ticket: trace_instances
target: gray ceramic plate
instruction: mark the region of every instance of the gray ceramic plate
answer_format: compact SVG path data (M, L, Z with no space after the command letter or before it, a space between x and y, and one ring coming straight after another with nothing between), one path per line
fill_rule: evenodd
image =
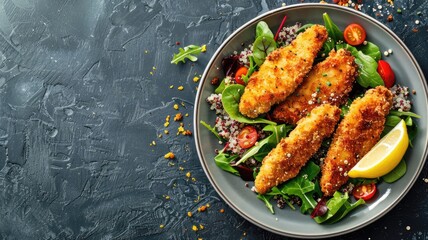
M218 49L209 63L203 75L196 98L194 120L195 138L198 154L203 168L213 186L221 197L238 213L251 222L265 229L275 233L293 237L316 238L338 236L361 228L373 222L381 217L394 207L406 194L414 183L424 165L427 154L427 86L422 72L415 59L402 41L389 29L374 19L358 11L336 5L322 4L300 4L277 9L269 12L250 21L235 31ZM397 82L410 88L417 90L417 94L413 96L414 106L413 111L423 117L417 122L419 129L417 137L414 141L414 147L406 153L408 168L407 174L398 181L392 184L383 183L379 185L379 194L375 200L359 208L347 216L341 221L332 225L320 225L316 223L307 215L302 215L299 210L281 209L275 209L275 215L271 214L265 206L249 188L245 187L242 179L231 174L223 171L215 165L214 159L215 155L214 150L221 147L215 137L198 122L202 120L213 125L215 118L214 112L210 111L205 99L215 90L209 81L214 77L224 77L220 67L222 58L242 49L241 43L250 43L254 40L255 26L261 20L266 21L272 30L276 31L284 15L287 15L287 24L296 22L307 23L323 23L322 16L324 12L328 13L335 23L342 29L348 24L354 22L361 24L367 30L368 40L377 44L382 52L389 49L393 49L393 54L386 58L396 73Z

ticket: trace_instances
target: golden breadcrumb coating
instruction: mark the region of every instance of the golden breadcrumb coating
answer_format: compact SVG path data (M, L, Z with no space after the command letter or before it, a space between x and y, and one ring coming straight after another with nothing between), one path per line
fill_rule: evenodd
M303 117L315 107L327 103L337 106L344 104L355 81L358 71L358 65L354 62L354 58L349 51L343 49L336 51L332 50L324 61L317 64L314 67L293 94L285 99L286 100L275 107L271 115L272 119L277 122L283 122L295 125L297 121Z
M289 45L275 50L269 54L264 62L260 67L259 71L252 74L239 103L239 111L244 115L251 118L255 118L261 114L268 112L274 104L281 102L295 90L302 81L304 77L311 69L315 58L327 38L328 34L325 27L320 25L315 25L298 35L296 39Z
M312 155L316 153L321 145L322 141L333 133L336 125L340 118L340 108L328 104L324 104L313 109L309 115L298 121L296 128L290 132L289 136L282 139L276 147L264 158L260 171L255 180L255 186L258 193L263 194L270 190L271 188L280 184L296 176Z
M321 189L325 196L330 196L348 181L347 173L379 140L384 127L386 118L392 105L392 94L386 87L379 86L375 88L368 90L362 98L357 98L351 105L348 113L340 123L334 135L333 139L322 166L322 174L320 182Z

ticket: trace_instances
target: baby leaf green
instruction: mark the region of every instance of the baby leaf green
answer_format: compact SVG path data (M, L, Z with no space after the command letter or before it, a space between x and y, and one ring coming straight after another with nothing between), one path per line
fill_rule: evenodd
M228 114L231 118L242 123L246 123L250 124L261 123L267 124L276 125L276 123L263 118L255 118L253 119L246 117L239 112L239 105L240 99L243 93L245 88L243 85L237 84L233 84L228 86L223 90L222 95L222 101L224 109Z

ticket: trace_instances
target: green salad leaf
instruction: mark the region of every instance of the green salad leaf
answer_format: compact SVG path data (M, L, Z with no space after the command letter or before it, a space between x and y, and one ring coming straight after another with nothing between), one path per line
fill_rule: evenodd
M214 159L215 162L217 166L223 170L239 176L239 172L231 166L231 162L236 160L239 156L237 155L225 153L222 149L222 152L221 150Z
M263 131L267 132L271 132L271 134L267 137L260 141L255 145L249 149L243 154L241 158L236 164L238 165L244 162L251 157L255 156L257 153L259 158L262 158L267 155L270 151L273 148L277 145L282 138L286 137L287 133L293 128L291 125L287 125L283 124L281 125L268 125L263 128ZM260 150L263 149L261 153ZM262 153L264 156L261 156Z
M337 25L335 25L330 17L327 13L324 13L323 16L324 26L326 27L328 34L328 35L334 42L335 43L339 42L343 42L344 38L343 36L343 32L339 29Z
M252 50L253 52L253 59L257 66L259 66L263 63L265 59L269 54L270 53L277 48L277 45L275 40L274 39L274 35L267 24L263 21L261 21L257 24L256 29L256 38L253 44Z
M266 206L270 211L273 215L274 213L274 211L273 206L270 201L270 199L273 197L269 195L264 195L258 194L257 197L258 198L264 202Z
M246 123L250 124L261 123L267 124L276 125L276 123L260 117L252 119L245 116L240 113L239 108L239 102L245 88L243 85L237 84L233 84L229 85L223 90L222 95L222 101L224 109L229 115L231 118L242 123Z
M198 58L196 56L203 52L206 47L206 45L199 46L195 45L189 45L183 48L179 48L179 53L175 54L174 55L172 60L171 63L177 64L180 62L186 63L185 62L185 60L186 58L193 62L197 61Z
M376 62L380 60L381 58L381 54L380 50L378 46L370 42L368 42L366 43L368 44L359 46L359 50L364 53L364 54L369 56L375 60Z
M215 128L216 127L213 127L204 121L201 120L200 123L205 127L216 136L219 140L223 141L224 139L221 137L220 136Z
M326 204L328 209L327 213L321 216L315 217L314 220L318 223L322 223L331 224L336 222L340 220L359 205L365 204L365 201L362 199L360 199L354 203L351 203L349 199L348 192L343 194L339 192L335 192L332 198L329 199Z
M291 195L298 196L302 200L302 204L300 209L302 213L307 213L313 209L314 209L317 204L316 200L314 199L313 195L315 188L315 183L311 181L317 176L320 171L320 167L311 161L309 161L306 166L302 168L297 176L283 184L279 189L283 193L290 196Z
M407 166L405 161L403 158L398 165L390 172L382 177L382 180L388 183L392 183L396 181L402 177L403 176L404 176L407 170Z
M348 44L337 44L335 48L339 49L343 48L351 52L355 58L355 62L359 68L358 70L359 74L357 78L357 82L364 88L373 87L384 85L384 83L381 77L377 71L377 67L378 65L375 59L370 56L365 54L361 51L354 47Z

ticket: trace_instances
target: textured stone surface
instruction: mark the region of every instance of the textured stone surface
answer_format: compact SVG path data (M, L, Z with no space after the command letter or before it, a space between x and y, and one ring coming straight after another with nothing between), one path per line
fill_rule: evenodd
M244 220L221 200L209 183L200 166L191 136L176 135L179 123L172 120L176 113L189 114L183 118L184 128L192 130L193 103L197 84L193 80L194 75L200 75L215 50L230 33L248 20L269 10L280 7L282 3L292 4L300 1L203 0L199 1L129 0L96 1L80 0L0 0L0 239L195 239L199 237L206 239L277 239L281 237L265 231ZM345 239L428 239L428 204L426 200L428 185L422 178L428 178L427 165L407 196L388 214L369 226L340 238ZM386 24L406 43L420 64L426 77L428 72L427 23L428 19L427 2L423 0L396 0L394 9L385 1L380 1L383 9L365 2L363 11ZM209 50L200 56L198 62L175 65L170 64L171 56L178 48L177 44L207 44ZM163 132L166 115L171 115L168 135ZM171 151L177 155L174 160L165 160L164 154ZM208 211L198 213L198 207L210 204ZM202 224L205 228L196 232L191 229ZM394 20L387 23L388 12L392 13ZM402 14L395 13L397 7L404 8ZM178 103L178 111L172 107ZM177 86L184 86L180 92ZM186 215L192 211L192 218Z

